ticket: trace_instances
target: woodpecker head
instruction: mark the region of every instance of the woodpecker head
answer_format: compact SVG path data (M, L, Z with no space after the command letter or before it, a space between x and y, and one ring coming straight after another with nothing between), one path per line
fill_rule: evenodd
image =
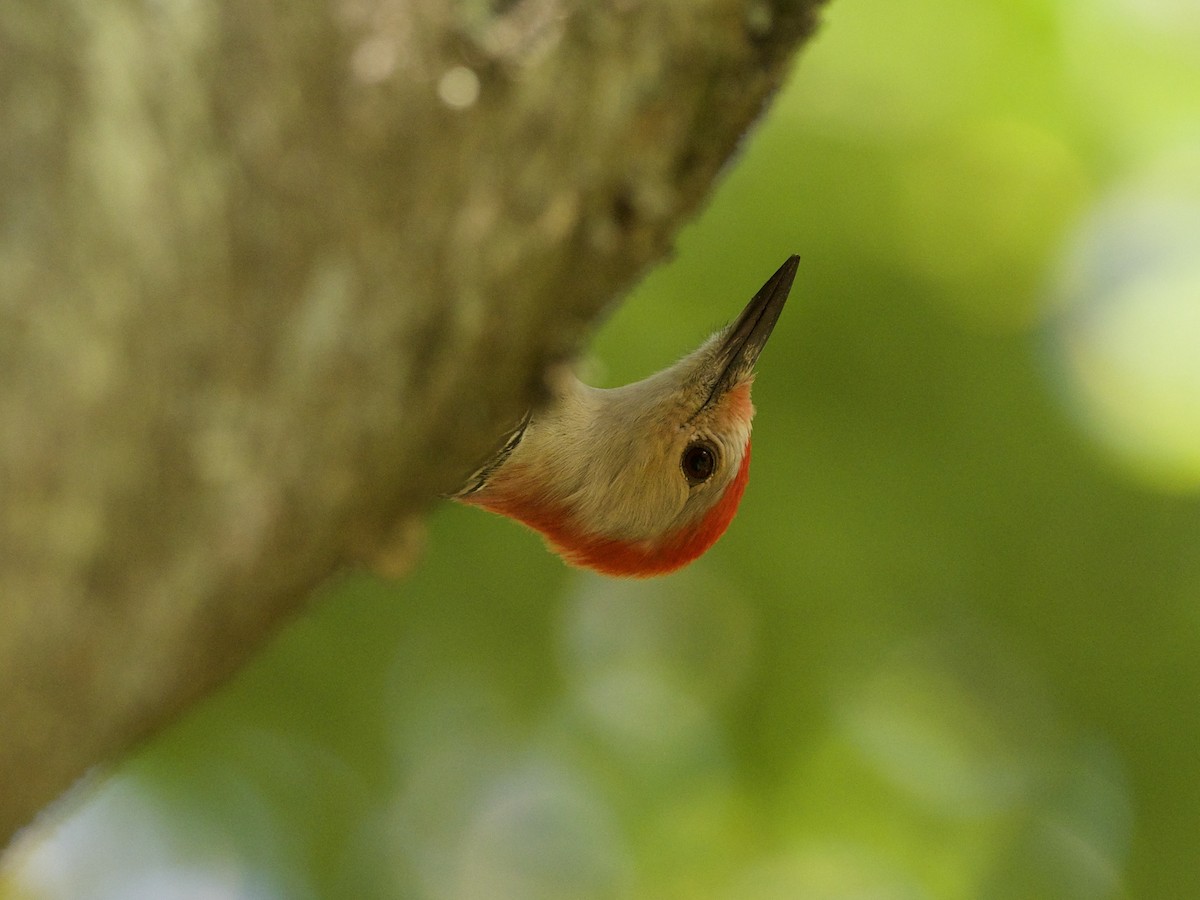
M799 261L794 255L781 266L732 323L674 365L641 381L615 389L594 389L571 377L560 384L548 405L530 414L497 454L475 473L456 498L516 519L537 530L568 563L614 575L642 577L671 572L700 556L720 537L735 514L748 479L752 408L750 389L756 361L787 299Z

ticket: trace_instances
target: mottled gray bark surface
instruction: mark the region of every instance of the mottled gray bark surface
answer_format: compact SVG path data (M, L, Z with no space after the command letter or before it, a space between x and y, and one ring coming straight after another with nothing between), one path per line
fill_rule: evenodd
M790 53L813 28L816 0L689 0L685 2L530 0L295 0L277 5L237 0L149 3L126 0L10 0L0 11L0 843L85 771L128 748L230 674L339 563L385 548L397 522L416 516L474 465L536 395L546 366L572 354L597 314L663 253L784 75Z

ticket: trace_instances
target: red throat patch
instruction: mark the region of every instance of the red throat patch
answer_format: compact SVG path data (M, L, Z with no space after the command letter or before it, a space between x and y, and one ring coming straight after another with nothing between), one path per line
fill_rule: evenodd
M735 477L715 504L696 522L655 541L632 542L579 532L562 509L550 508L525 498L467 499L470 503L517 520L541 533L552 549L571 565L587 568L612 576L647 577L672 572L691 562L708 550L725 531L734 517L748 482L751 443L747 441L740 467Z

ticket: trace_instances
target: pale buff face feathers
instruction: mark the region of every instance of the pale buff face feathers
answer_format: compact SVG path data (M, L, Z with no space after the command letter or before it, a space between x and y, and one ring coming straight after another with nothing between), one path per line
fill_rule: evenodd
M718 335L676 365L645 380L616 389L595 389L573 379L562 385L560 395L528 424L522 440L474 499L486 502L490 495L505 494L523 497L537 505L564 511L579 531L629 542L648 541L692 524L714 504L737 474L750 437L753 409L749 399L749 376L706 405L717 371L713 359L722 335ZM689 479L682 462L685 450L699 442L711 450L714 463L712 474L704 481Z

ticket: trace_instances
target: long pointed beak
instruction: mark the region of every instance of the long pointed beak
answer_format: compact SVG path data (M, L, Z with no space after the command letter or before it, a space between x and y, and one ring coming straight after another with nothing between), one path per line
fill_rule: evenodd
M777 321L790 292L799 262L799 255L791 255L775 272L749 302L737 320L726 329L716 354L715 363L721 370L704 405L708 405L750 374Z

